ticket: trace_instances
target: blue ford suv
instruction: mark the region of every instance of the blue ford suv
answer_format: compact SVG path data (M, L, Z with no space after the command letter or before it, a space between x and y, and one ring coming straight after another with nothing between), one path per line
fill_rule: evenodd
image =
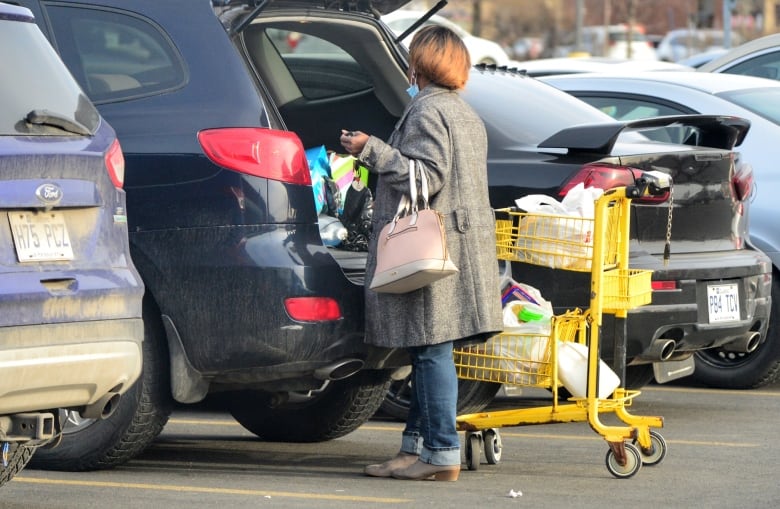
M0 450L0 485L7 481L26 465L35 450L43 445L56 446L68 415L77 414L96 421L109 417L141 373L143 326L141 311L143 284L130 259L125 203L123 154L115 133L84 94L35 23L29 9L0 3L0 45L4 50L0 88Z

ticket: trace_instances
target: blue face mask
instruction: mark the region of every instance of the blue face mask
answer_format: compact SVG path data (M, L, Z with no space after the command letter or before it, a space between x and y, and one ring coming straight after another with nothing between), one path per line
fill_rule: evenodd
M419 92L419 88L417 84L416 76L416 72L412 71L411 75L410 84L406 91L410 97L414 98Z

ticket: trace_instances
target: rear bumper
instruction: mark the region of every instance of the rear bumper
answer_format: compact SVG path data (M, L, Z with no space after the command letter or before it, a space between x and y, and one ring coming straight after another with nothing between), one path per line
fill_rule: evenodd
M121 395L135 382L141 373L142 362L143 320L129 319L6 327L0 328L0 387L0 414L6 414L58 408L72 408L93 404L112 391Z
M663 350L664 355L683 356L699 350L717 347L739 340L756 331L765 337L770 315L772 275L771 260L761 252L748 249L726 253L673 254L668 266L651 256L633 258L628 262L632 268L653 270L652 281L672 281L675 285L673 290L653 291L651 303L629 311L627 321L615 320L612 315L605 314L602 319L601 354L604 359L613 359L615 338L626 337L626 358L629 363L657 362L659 353ZM590 286L591 273L555 270L537 266L517 263L512 266L514 279L531 285L539 289L544 297L552 301L556 314L576 307L587 308L589 304L587 291ZM740 316L738 320L711 323L708 308L707 285L719 285L733 283L738 286ZM663 340L675 341L671 348L658 348Z

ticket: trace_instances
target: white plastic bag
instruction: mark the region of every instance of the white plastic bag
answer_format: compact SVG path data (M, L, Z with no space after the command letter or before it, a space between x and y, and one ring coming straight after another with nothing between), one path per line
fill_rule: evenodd
M516 200L516 206L530 214L521 218L518 225L517 238L518 253L523 261L553 268L581 270L589 270L592 258L593 236L593 220L595 213L595 202L603 193L602 189L590 187L586 189L581 182L570 190L561 202L547 195L528 195Z

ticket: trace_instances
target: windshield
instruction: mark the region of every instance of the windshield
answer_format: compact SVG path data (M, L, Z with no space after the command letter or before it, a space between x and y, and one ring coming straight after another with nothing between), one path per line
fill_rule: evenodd
M31 134L62 135L75 134L69 126L84 126L76 131L94 133L98 126L99 115L35 24L26 22L0 20L0 46L5 50L1 61L2 77L0 84L0 135ZM32 112L47 112L47 121L28 122L28 115Z
M503 140L502 146L535 146L552 135L565 128L580 124L614 121L611 117L566 93L532 78L506 73L473 70L464 91L464 96L485 122L490 140Z
M780 126L780 88L776 87L767 88L744 90L722 93L718 95L755 113Z

